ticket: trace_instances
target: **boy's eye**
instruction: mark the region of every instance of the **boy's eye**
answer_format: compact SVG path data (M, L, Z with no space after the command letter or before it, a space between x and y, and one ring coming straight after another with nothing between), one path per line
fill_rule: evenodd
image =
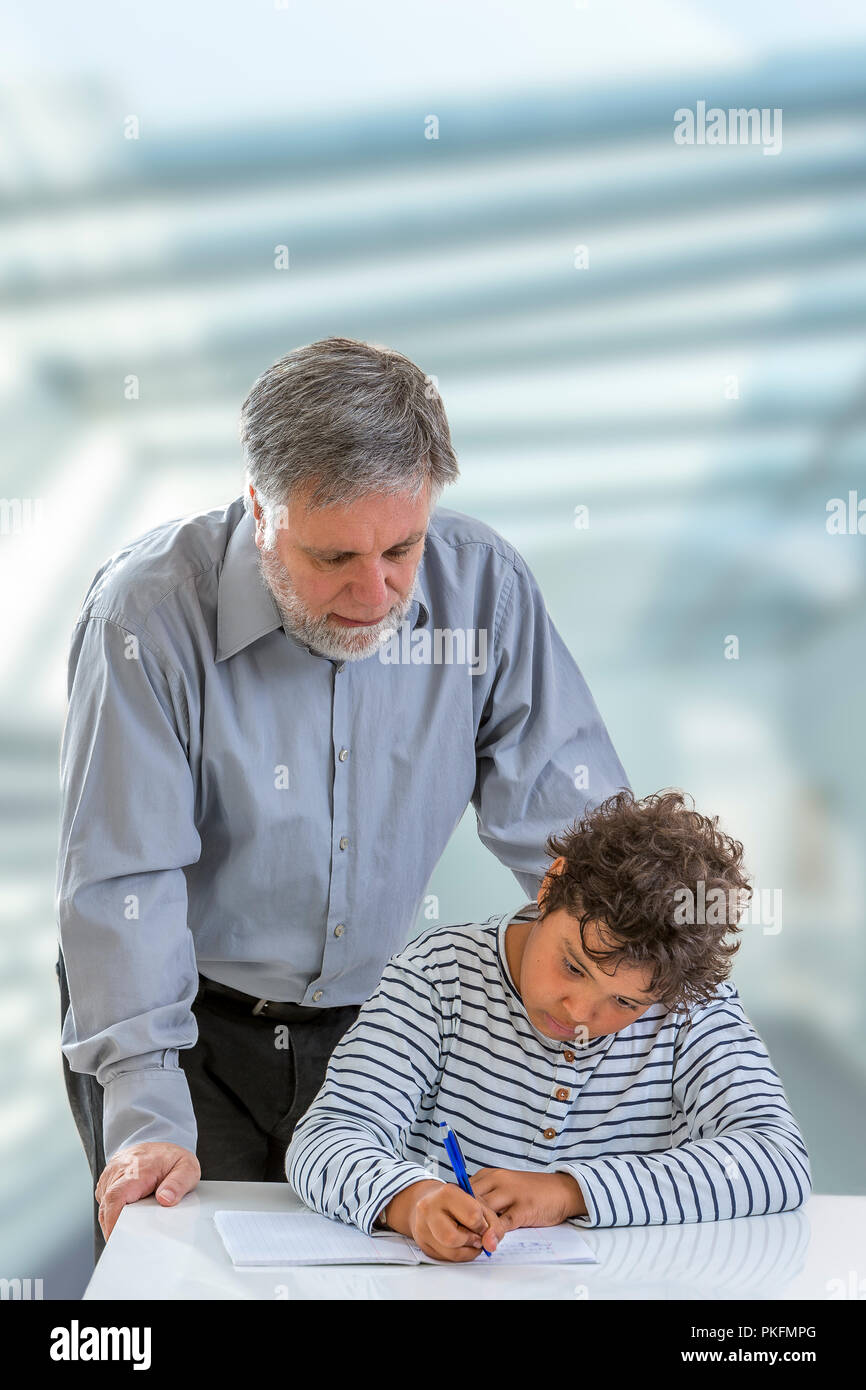
M569 972L582 978L585 973L580 967L576 966L566 959L563 962ZM631 1011L635 1010L637 1006L625 1000L617 999L616 1002L620 1008L627 1009Z

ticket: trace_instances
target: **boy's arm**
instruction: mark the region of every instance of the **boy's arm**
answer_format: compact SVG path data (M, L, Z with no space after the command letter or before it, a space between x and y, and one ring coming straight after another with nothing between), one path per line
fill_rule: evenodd
M686 1117L689 1139L663 1153L615 1155L550 1166L553 1171L568 1172L580 1184L588 1215L575 1219L583 1226L679 1224L793 1210L801 1206L811 1193L811 1174L806 1146L764 1045L743 1012L736 990L730 985L731 994L705 1007L680 1030L675 1048L672 1094Z
M320 1093L295 1128L285 1161L288 1181L303 1201L324 1215L357 1225L365 1234L371 1234L377 1217L394 1196L413 1184L432 1182L431 1172L416 1161L402 1159L398 1152L401 1137L414 1121L423 1096L435 1090L438 1080L445 1020L442 999L423 974L393 960L386 965L379 985L333 1052Z

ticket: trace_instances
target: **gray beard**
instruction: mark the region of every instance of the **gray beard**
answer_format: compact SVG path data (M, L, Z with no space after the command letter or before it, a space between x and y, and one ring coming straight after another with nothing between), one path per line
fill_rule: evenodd
M395 631L399 631L411 605L417 588L417 567L408 597L393 606L378 623L369 627L339 629L324 616L313 616L296 591L287 570L278 557L275 549L270 551L262 549L258 551L259 572L263 583L272 596L279 610L286 630L316 653L338 661L359 661L374 655Z

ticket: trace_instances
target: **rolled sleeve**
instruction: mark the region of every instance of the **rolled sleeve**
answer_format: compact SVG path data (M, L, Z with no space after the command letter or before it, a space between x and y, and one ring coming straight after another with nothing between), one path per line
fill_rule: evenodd
M162 656L123 623L91 615L77 624L70 647L68 712L60 751L61 820L55 907L71 999L60 1044L72 1070L92 1074L104 1089L105 1159L132 1142L168 1140L194 1150L197 1133L186 1077L178 1065L178 1050L195 1044L198 1029L190 1007L199 987L195 951L187 920L186 866L198 860L202 845L195 823L195 793L186 753L185 703L181 683Z
M476 737L477 778L472 798L480 839L515 876L524 891L534 898L548 865L543 848L548 836L581 816L589 802L596 803L630 785L587 685L546 610L542 594L531 572L515 551L513 577L494 644L495 673Z
M163 1064L120 1073L106 1084L103 1101L103 1131L106 1161L121 1149L133 1144L148 1142L168 1142L177 1144L195 1153L197 1141L197 1132L187 1080L177 1061L177 1053L167 1053Z

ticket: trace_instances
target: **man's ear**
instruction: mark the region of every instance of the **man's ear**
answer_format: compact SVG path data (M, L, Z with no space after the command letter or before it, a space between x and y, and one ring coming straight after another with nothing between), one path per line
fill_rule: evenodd
M252 484L249 484L249 491L252 501L252 514L255 525L255 531L254 538L256 546L260 551L263 547L265 532L265 523L264 512L258 497Z

